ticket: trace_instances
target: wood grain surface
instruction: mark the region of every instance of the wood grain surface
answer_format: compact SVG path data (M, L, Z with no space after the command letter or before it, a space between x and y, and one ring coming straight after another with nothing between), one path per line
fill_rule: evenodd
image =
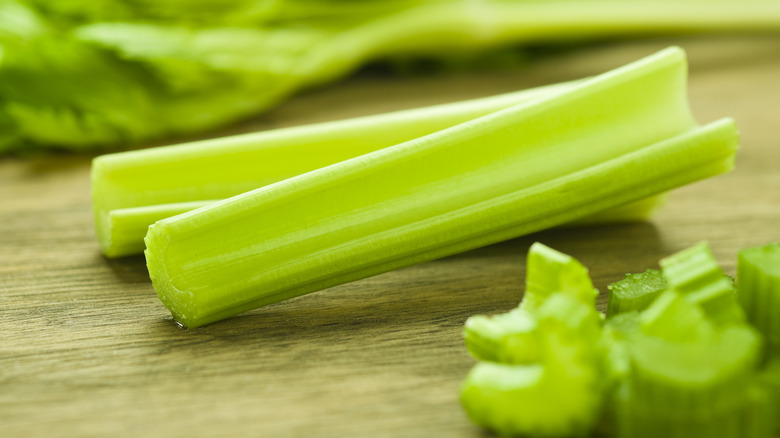
M480 437L487 434L467 420L457 401L459 383L475 361L466 354L461 337L462 324L469 315L505 311L519 303L523 288L525 252L537 240L577 257L589 268L600 291L624 274L656 266L659 258L705 239L728 273L734 274L737 249L780 239L780 39L763 37L650 40L585 47L516 67L485 71L403 77L365 72L330 88L308 92L264 116L231 129L230 133L313 122L470 98L596 74L675 43L687 48L691 62L690 95L694 111L701 123L732 115L740 127L743 139L736 172L674 191L666 205L650 223L552 230L326 290L191 331L180 329L157 299L140 256L108 261L100 255L92 227L89 192L89 157L58 155L0 159L0 437L163 437L196 436Z

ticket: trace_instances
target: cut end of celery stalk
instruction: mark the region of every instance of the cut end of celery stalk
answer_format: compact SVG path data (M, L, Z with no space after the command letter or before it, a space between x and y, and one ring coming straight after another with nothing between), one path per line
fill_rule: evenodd
M708 317L718 324L740 323L745 320L744 314L737 301L736 290L731 279L727 277L714 258L706 242L702 242L661 260L660 264L663 269L663 274L670 287L685 296L687 300L697 304L706 312Z
M618 314L634 311L641 311L645 309L667 288L667 284L661 272L654 269L648 269L646 272L638 274L626 274L626 278L608 286L609 293L607 311L607 317L612 317Z
M521 308L530 310L538 308L551 294L559 292L569 294L584 303L589 304L594 304L598 291L594 288L587 269L579 261L568 255L555 250L536 241L529 249L527 260L528 267L526 281L526 290L521 304Z
M464 341L469 352L475 359L510 364L526 364L538 361L539 351L534 332L537 326L536 318L528 312L516 308L510 312L489 317L481 315L470 317L466 322L464 328Z

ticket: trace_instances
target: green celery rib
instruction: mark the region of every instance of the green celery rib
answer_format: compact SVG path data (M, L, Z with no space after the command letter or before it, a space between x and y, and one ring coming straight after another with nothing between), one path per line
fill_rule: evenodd
M103 253L110 258L142 253L144 249L143 239L150 225L159 220L189 211L222 199L350 158L439 130L518 103L572 87L574 83L560 83L486 98L339 121L229 137L139 151L125 152L100 156L94 160L92 172L92 192L96 231ZM653 196L584 218L574 225L582 225L645 220L663 201L663 197Z
M780 244L774 243L763 246L746 249L740 252L738 258L737 288L739 301L746 314L747 318L764 336L770 348L774 350L780 349Z
M143 240L149 226L160 220L193 210L215 202L216 200L179 202L143 206L139 207L117 208L100 214L107 215L104 219L95 222L100 224L98 233L105 236L101 241L105 255L111 258L143 253L144 247ZM608 209L562 225L564 227L573 227L642 221L648 219L665 201L666 197L662 195L649 197L617 207Z
M738 304L735 287L731 278L727 277L715 260L706 241L698 244L665 258L660 261L664 277L671 288L685 296L688 300L701 306L709 318L718 324L740 323L745 320L744 313Z
M394 147L387 148L301 175L156 223L146 236L146 259L155 290L180 323L193 328L262 306L338 284L475 248L554 226L731 170L737 146L737 129L729 119L696 129L685 99L686 58L680 49L672 48L582 83L567 91L533 100Z
M607 310L607 317L612 317L618 314L635 311L641 311L645 309L667 288L667 284L661 272L654 269L648 269L646 272L638 274L626 274L625 278L608 286L609 296Z
M229 197L325 166L428 134L522 102L571 88L574 83L562 83L491 97L378 115L242 135L158 148L105 155L95 158L92 168L92 196L97 235L103 251L109 258L143 252L143 239L149 225L161 219L185 212L216 200Z

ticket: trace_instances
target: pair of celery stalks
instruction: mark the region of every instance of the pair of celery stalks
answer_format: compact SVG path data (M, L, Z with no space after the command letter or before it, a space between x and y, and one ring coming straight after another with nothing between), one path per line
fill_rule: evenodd
M94 209L98 236L105 255L112 257L141 252L144 233L149 274L160 299L182 325L193 328L276 302L401 267L446 256L576 220L609 221L644 218L656 201L651 196L732 169L738 138L736 127L729 118L699 127L691 116L686 97L686 59L681 48L669 48L639 61L589 79L463 103L105 156L95 158L92 171Z
M634 275L609 286L610 293L606 323L595 307L596 292L585 267L574 259L538 243L531 247L527 262L527 288L519 308L493 317L475 316L467 320L463 336L471 355L483 361L474 367L462 386L461 400L471 419L504 435L545 436L588 436L607 410L616 437L718 437L751 438L772 437L780 385L780 244L743 250L739 255L737 286L723 273L705 244L699 244L660 261L662 271L652 270Z

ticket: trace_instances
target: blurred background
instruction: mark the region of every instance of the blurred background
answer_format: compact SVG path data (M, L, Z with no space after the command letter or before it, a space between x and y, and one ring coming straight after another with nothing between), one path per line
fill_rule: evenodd
M539 61L608 42L661 36L759 34L780 35L780 6L777 1L753 0L315 0L0 0L0 152L23 154L38 150L103 151L202 136L268 111L304 91L326 87L358 72L357 77L409 78L451 78L456 74L512 71L515 76L535 79L491 89L488 83L498 80L487 75L456 88L472 88L471 96L515 89L533 83L548 83L601 70L572 69L543 73L536 70ZM360 101L367 111L390 109L384 97L367 95ZM342 115L336 102L327 110L331 117ZM428 102L409 100L402 106L407 107ZM445 87L454 99L461 98L452 87Z

